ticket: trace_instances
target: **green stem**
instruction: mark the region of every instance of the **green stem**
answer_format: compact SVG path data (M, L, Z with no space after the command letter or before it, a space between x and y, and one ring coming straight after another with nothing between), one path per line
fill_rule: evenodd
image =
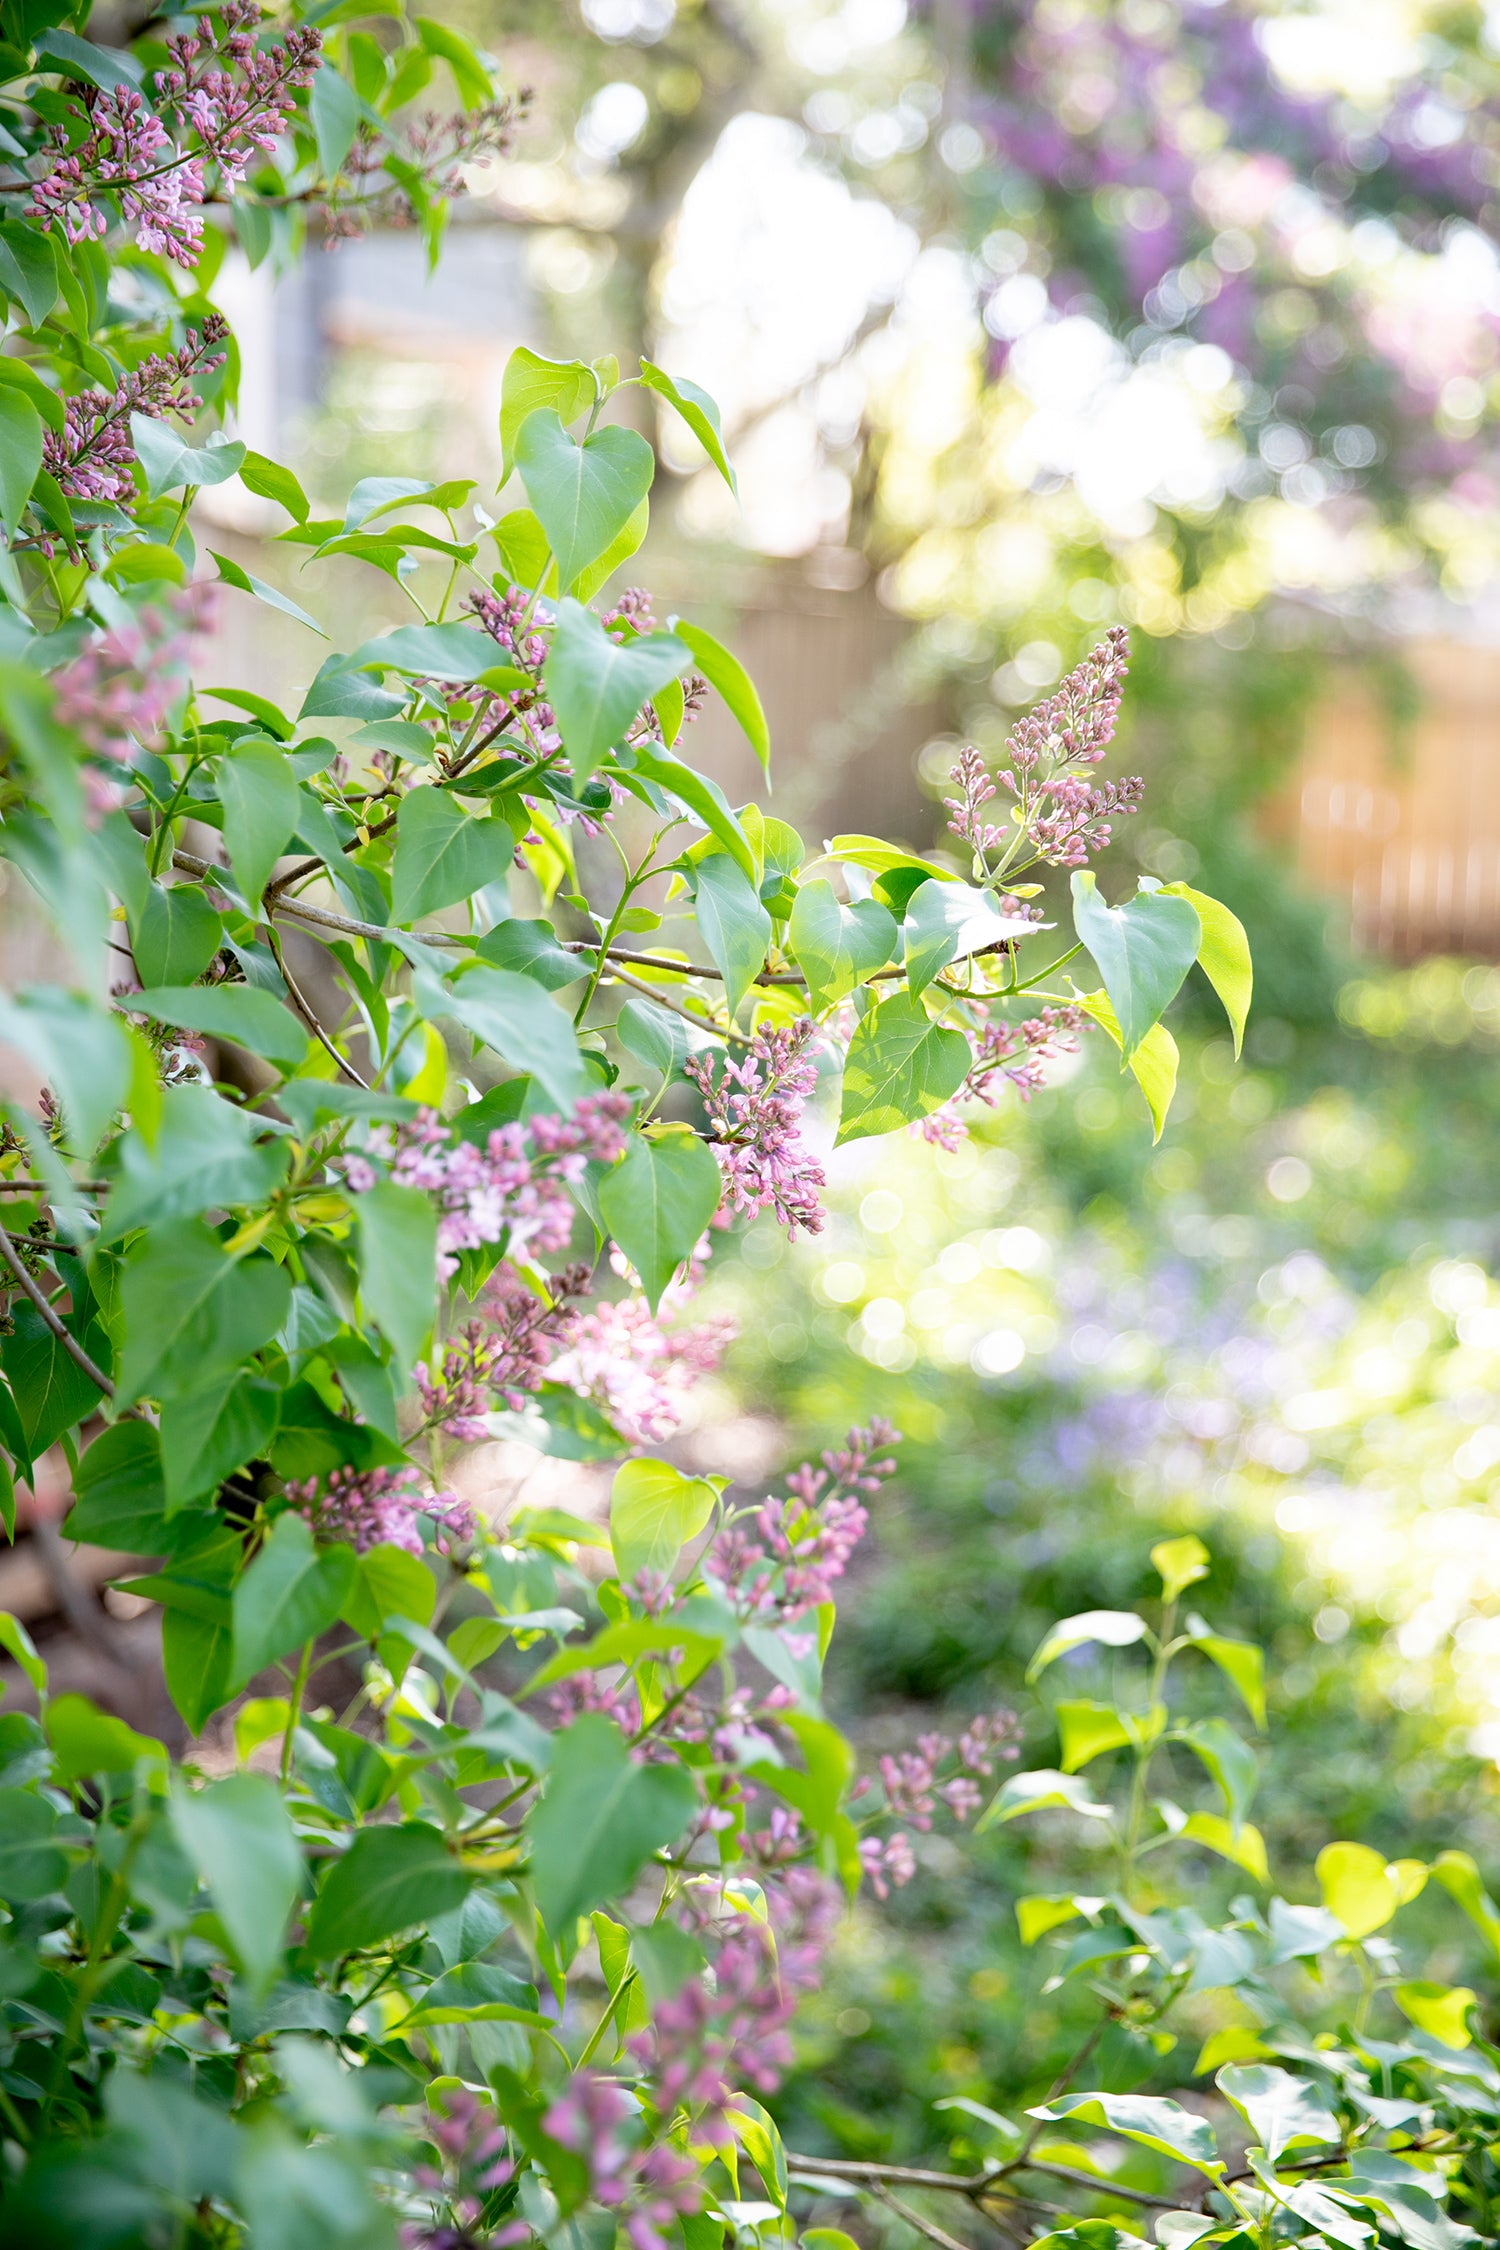
M69 2058L82 2030L89 2006L109 1965L109 1950L129 1901L129 1870L146 1831L146 1817L137 1813L90 1939L83 1969L56 2054L43 2102L42 2115L44 2123L62 2088Z
M1157 1744L1154 1740L1136 1749L1126 1825L1121 1848L1121 1890L1126 1899L1130 1901L1146 1808L1147 1777ZM1148 1693L1147 1718L1162 1704L1172 1654L1176 1599L1165 1604Z
M299 1722L302 1702L311 1667L313 1642L310 1638L302 1647L291 1693L288 1719L283 1742L280 1766L280 1780L283 1790L287 1787L290 1779L295 1731Z

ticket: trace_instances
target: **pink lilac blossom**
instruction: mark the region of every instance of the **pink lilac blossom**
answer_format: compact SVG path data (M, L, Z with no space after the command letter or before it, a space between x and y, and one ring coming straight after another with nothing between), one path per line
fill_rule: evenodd
M819 1199L826 1178L799 1138L805 1102L817 1086L817 1070L809 1052L817 1030L811 1018L802 1018L792 1026L758 1032L741 1062L723 1057L716 1080L712 1057L689 1058L683 1071L698 1087L707 1108L713 1150L721 1168L725 1210L754 1214L769 1207L789 1231L821 1232L825 1217Z
M889 1816L906 1821L921 1832L930 1831L935 1807L936 1769L953 1745L942 1735L928 1734L919 1738L914 1750L880 1757L879 1772L885 1795L885 1809Z
M218 314L209 315L176 354L154 354L119 379L113 393L93 387L64 400L64 428L59 432L48 429L43 433L43 465L68 498L126 506L135 499L133 472L136 456L129 429L132 413L159 419L170 412L189 417L202 405L189 379L223 365L226 354L217 348L228 336L227 324Z
M969 1721L959 1736L956 1747L960 1764L966 1773L981 1777L992 1776L997 1761L1005 1763L1013 1762L1019 1757L1021 1725L1014 1711L1002 1708L987 1714L978 1714Z
M412 2168L415 2186L447 2204L448 2218L406 2224L401 2231L402 2250L469 2250L483 2215L484 2197L514 2178L515 2165L504 2153L506 2137L492 2110L467 2087L457 2086L445 2092L446 2113L430 2109L424 2135L444 2159L443 2171L424 2164ZM495 2250L506 2250L528 2239L532 2229L518 2217L484 2233L483 2240Z
M477 1442L489 1434L485 1418L495 1398L514 1411L541 1385L561 1344L576 1324L572 1302L589 1285L590 1268L576 1263L550 1278L547 1295L539 1295L510 1264L502 1264L488 1280L480 1300L482 1315L469 1320L461 1334L448 1340L438 1361L413 1370L426 1424L458 1442Z
M712 1987L695 1977L653 2009L651 2027L628 2042L631 2052L651 2073L654 2106L664 2115L684 2107L692 2113L695 2133L711 2144L731 2138L726 2111L735 2094L747 2086L762 2096L775 2093L793 2057L788 2029L798 1998L815 1984L839 1914L836 1886L812 1867L797 1865L766 1872L765 1893L771 1927L737 1913L721 1916L702 1893L684 1892L679 1907L710 1952Z
M207 165L214 165L224 186L241 184L254 154L272 155L300 88L309 84L320 64L321 34L315 27L295 27L283 41L262 51L255 42L261 13L252 0L226 0L204 41L203 26L166 40L173 67L153 75L154 110L134 87L92 89L72 103L73 123L51 126L47 170L34 181L27 214L47 232L56 227L70 245L106 236L110 222L104 203L113 199L141 249L191 271L202 252ZM197 146L180 145L173 133L195 136Z
M185 687L193 637L205 627L212 596L209 586L196 584L175 591L104 632L54 675L54 716L95 757L120 767L131 763L138 750L155 744ZM85 786L104 811L120 800L116 786L85 767Z
M550 1254L565 1249L572 1230L573 1208L567 1189L590 1159L611 1163L623 1152L630 1102L620 1094L585 1095L568 1119L545 1113L491 1130L482 1145L457 1139L430 1108L397 1127L377 1127L370 1136L367 1153L344 1158L344 1178L353 1194L367 1193L379 1177L372 1158L386 1164L393 1182L430 1192L438 1198L438 1272L445 1281L457 1271L460 1252L502 1242L512 1259Z
M735 1333L733 1321L720 1316L677 1331L668 1330L641 1295L617 1301L603 1300L573 1316L560 1354L548 1370L549 1378L594 1401L629 1444L655 1444L670 1436L681 1422L686 1392L701 1375L714 1371Z
M972 1062L962 1087L947 1105L909 1127L910 1135L952 1149L967 1137L967 1129L957 1112L965 1102L976 1099L994 1107L998 1080L1009 1081L1025 1102L1046 1083L1046 1066L1062 1055L1077 1051L1078 1037L1092 1022L1084 1009L1066 1004L1044 1007L1039 1016L1014 1024L998 1019L986 1023L972 1039Z
M884 1839L862 1837L858 1848L862 1869L877 1899L886 1901L892 1887L902 1887L913 1879L916 1871L916 1861L909 1838L901 1830Z
M335 1467L326 1477L287 1482L286 1498L322 1544L347 1543L359 1554L385 1542L419 1556L424 1550L417 1518L424 1515L459 1541L474 1536L473 1510L452 1492L425 1493L411 1488L410 1480L420 1473L411 1464L358 1471L346 1466Z
M1137 810L1145 786L1139 776L1094 787L1077 768L1098 764L1113 737L1128 669L1129 635L1115 627L1049 696L1018 722L1006 746L1010 764L997 779L1015 800L1019 819L996 824L982 818L985 806L998 794L977 750L964 749L953 770L960 794L946 801L950 830L970 845L982 865L994 851L1002 851L1001 865L1027 865L1038 859L1062 867L1079 867L1110 841L1110 818Z
M851 1430L845 1448L823 1454L821 1469L806 1463L787 1479L790 1501L772 1497L731 1524L719 1538L702 1566L747 1617L759 1622L792 1623L830 1599L869 1518L860 1496L873 1494L896 1467L892 1458L873 1458L880 1449L898 1441L898 1433L885 1421L875 1418L867 1428Z
M515 96L496 99L469 113L446 115L427 110L407 127L403 141L392 151L390 125L379 131L362 120L335 182L330 182L322 206L326 247L330 249L373 225L402 229L417 223L419 190L414 193L417 176L428 196L455 198L465 190L464 167L508 152L515 125L529 105L530 93L523 88Z

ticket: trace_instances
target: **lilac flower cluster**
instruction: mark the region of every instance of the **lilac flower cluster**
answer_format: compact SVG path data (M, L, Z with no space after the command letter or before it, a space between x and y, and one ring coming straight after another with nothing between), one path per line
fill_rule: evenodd
M725 1211L754 1213L770 1207L789 1232L819 1233L825 1218L819 1198L826 1176L799 1139L804 1108L817 1083L816 1066L809 1051L817 1032L811 1017L789 1026L757 1032L742 1062L723 1057L716 1081L712 1057L691 1057L682 1067L705 1099L714 1153L721 1167Z
M74 123L52 125L46 170L33 183L28 213L46 232L56 226L70 245L106 235L110 221L103 203L114 201L143 251L164 256L187 271L196 265L202 247L207 165L214 165L224 186L241 184L254 154L272 155L300 88L308 85L319 67L322 38L316 27L294 27L281 42L263 50L256 45L261 13L254 0L226 0L215 18L199 18L199 29L167 39L172 67L153 75L154 110L133 87L91 89L73 106Z
M592 2196L607 2208L619 2210L633 2250L669 2250L677 2219L697 2212L701 2202L698 2166L662 2142L643 2149L634 2144L629 2130L633 2108L618 2084L595 2070L576 2071L566 2089L543 2118L544 2129L553 2139L587 2159Z
M493 694L485 714L486 726L470 747L470 755L494 741L504 730L514 727L527 750L551 770L567 773L555 716L542 691L541 678L549 647L546 636L527 627L535 606L534 596L513 583L502 590L479 589L468 596L468 605L481 625L516 667L527 674L531 685ZM625 588L601 621L607 631L624 626L630 634L644 634L658 629L647 589ZM708 691L708 683L694 674L684 685L684 725L697 716ZM576 821L591 834L599 824L567 804L554 801L552 809L566 822ZM650 715L635 723L632 734L643 735L661 731ZM448 692L468 698L475 692L467 688Z
M920 1832L930 1832L939 1802L961 1825L978 1809L983 1799L978 1779L992 1775L997 1761L1010 1762L1018 1758L1021 1729L1015 1713L1004 1709L972 1718L955 1743L937 1732L921 1735L912 1750L881 1756L878 1768L886 1817L904 1821ZM892 1887L903 1887L916 1873L916 1861L909 1836L899 1828L886 1836L865 1835L858 1846L862 1869L877 1899L886 1900ZM956 1756L956 1770L939 1780L939 1768ZM863 1794L869 1783L862 1780L854 1794Z
M54 675L54 717L72 732L92 756L117 767L129 764L140 748L150 747L159 737L187 684L187 671L194 635L203 629L212 595L209 586L193 584L170 593L104 632ZM80 770L90 812L100 817L124 801L119 783L87 764Z
M1000 869L1026 866L1037 860L1063 867L1078 867L1110 841L1109 818L1137 810L1145 786L1139 777L1093 786L1077 768L1098 764L1114 734L1128 668L1128 635L1117 627L1065 679L1057 690L1017 724L1007 744L1011 765L999 775L999 784L1015 798L1018 818L997 826L983 818L983 809L998 794L976 749L963 750L954 770L960 794L946 801L950 830L971 847L983 869L992 852L1001 852Z
M60 432L47 429L43 437L43 464L67 497L128 507L135 499L133 472L136 457L129 428L132 413L159 419L170 412L191 417L202 405L189 380L196 374L209 372L224 364L228 325L218 314L210 314L175 354L154 354L118 380L113 394L95 386L64 400L64 428Z
M483 1316L469 1320L460 1336L449 1339L436 1363L414 1369L414 1378L423 1406L424 1422L458 1442L477 1442L486 1436L491 1394L514 1411L541 1385L562 1339L571 1333L574 1322L572 1303L588 1286L591 1269L580 1262L551 1277L545 1295L530 1287L514 1267L503 1263L490 1278L482 1295Z
M530 96L524 88L516 95L487 102L472 112L445 115L429 110L420 114L398 139L387 122L381 130L362 120L336 180L329 183L321 202L326 246L330 249L376 225L400 230L418 222L420 203L434 196L451 199L465 191L464 168L508 153L516 124L528 107Z
M972 1062L962 1087L949 1103L909 1128L911 1135L953 1150L967 1137L967 1128L957 1113L965 1102L976 1098L994 1107L997 1080L1003 1079L1014 1085L1023 1102L1046 1083L1046 1066L1065 1053L1076 1052L1078 1037L1092 1021L1083 1009L1068 1004L1044 1007L1039 1015L1015 1024L994 1018L971 1034Z
M721 1535L703 1566L746 1616L760 1622L792 1623L829 1599L869 1521L860 1495L871 1496L895 1469L891 1457L875 1458L880 1449L898 1441L898 1432L878 1417L864 1428L851 1430L845 1448L823 1454L821 1468L806 1464L787 1478L791 1502L773 1497L734 1521Z
M371 1133L367 1153L344 1158L344 1179L352 1193L365 1193L377 1183L376 1161L385 1163L393 1182L432 1193L438 1200L438 1272L443 1279L452 1278L461 1251L502 1242L512 1260L557 1252L568 1245L574 1211L567 1190L590 1159L610 1164L623 1152L629 1098L605 1092L580 1099L570 1119L544 1113L492 1129L482 1145L456 1139L430 1108L399 1127L380 1126Z
M430 2108L424 2136L442 2155L443 2170L422 2164L412 2169L415 2186L446 2204L448 2217L432 2221L407 2223L401 2230L402 2250L470 2250L482 2218L485 2197L514 2178L515 2164L505 2153L506 2137L493 2112L467 2086L457 2085L444 2091L445 2111ZM509 2250L528 2239L531 2227L517 2217L485 2232L482 2240L493 2250Z
M334 1467L326 1477L287 1482L285 1498L323 1544L348 1543L360 1554L379 1544L392 1544L418 1556L424 1549L417 1518L425 1515L458 1541L474 1536L473 1511L452 1492L425 1493L412 1488L411 1480L420 1473L410 1464L359 1471L345 1466Z
M716 1888L683 1892L679 1909L711 1951L712 1985L694 1977L653 2009L651 2026L628 2043L633 2056L651 2071L654 2104L662 2114L690 2111L695 2133L709 2143L726 2143L732 2132L725 2114L736 2092L746 2085L762 2095L774 2094L793 2058L788 2028L799 1997L815 1985L840 1912L836 1887L813 1867L795 1864L768 1874L765 1892L771 1927L738 1912L722 1914Z
M734 1334L734 1322L724 1315L681 1329L669 1330L640 1294L620 1300L603 1300L573 1316L562 1353L549 1370L550 1377L597 1403L616 1429L631 1444L656 1444L672 1434L682 1419L684 1394L700 1376L714 1371Z

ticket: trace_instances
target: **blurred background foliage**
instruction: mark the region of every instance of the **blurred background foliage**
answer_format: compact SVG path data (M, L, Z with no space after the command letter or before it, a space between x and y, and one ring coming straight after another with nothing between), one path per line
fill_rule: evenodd
M985 1116L956 1153L909 1143L831 1156L832 1217L822 1238L793 1248L763 1225L729 1249L708 1300L740 1321L740 1342L683 1442L706 1463L753 1474L877 1411L907 1431L898 1492L882 1501L833 1665L842 1716L876 1749L999 1700L1019 1709L1030 1764L1056 1757L1046 1703L1019 1686L1027 1657L1054 1616L1147 1594L1152 1540L1194 1529L1217 1557L1201 1607L1271 1650L1273 1728L1261 1814L1273 1860L1305 1865L1335 1835L1398 1853L1500 1852L1500 1294L1495 1142L1500 977L1460 914L1382 958L1350 892L1307 885L1299 808L1331 700L1354 681L1370 705L1384 788L1406 788L1424 703L1409 658L1416 636L1487 653L1495 641L1500 13L1444 0L453 0L452 14L535 92L516 152L483 171L455 236L497 242L491 281L437 319L419 289L326 281L315 375L280 387L309 483L336 499L356 474L470 472L496 455L492 405L502 348L645 350L718 396L742 481L739 511L679 432L652 429L677 493L633 575L735 612L779 726L777 810L859 829L873 791L915 844L943 846L942 785L962 741L999 751L1011 720L1115 621L1135 636L1122 764L1148 776L1147 805L1102 868L1113 897L1137 870L1204 883L1250 926L1259 982L1245 1061L1237 1066L1201 989L1178 1003L1182 1088L1161 1146L1107 1054L1082 1056L1068 1084ZM809 2019L802 2069L781 2103L794 2145L851 2154L934 2154L955 2130L936 2099L1034 2100L1068 2040L1069 2000L1038 2006L1043 1967L1019 1950L1010 1899L1060 1871L1063 1834L1042 1822L1030 1844L1006 1830L972 1854L920 1837L918 1881L860 1919ZM1500 836L1491 729L1487 786L1449 810L1466 835ZM834 634L851 615L865 636L831 709ZM1157 2058L1117 2033L1109 2084L1145 2076ZM399 600L351 581L352 617ZM1203 1863L1202 1884L1231 1896L1235 1875Z

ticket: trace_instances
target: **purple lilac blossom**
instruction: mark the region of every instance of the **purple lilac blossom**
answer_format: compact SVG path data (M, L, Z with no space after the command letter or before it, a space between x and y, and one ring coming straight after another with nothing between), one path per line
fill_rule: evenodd
M707 1107L712 1147L723 1177L724 1210L752 1214L770 1207L789 1233L822 1231L824 1215L819 1198L826 1178L799 1138L804 1106L817 1084L817 1070L809 1051L817 1032L811 1017L789 1027L758 1032L741 1062L723 1057L716 1079L711 1057L689 1058L683 1070L698 1087Z

